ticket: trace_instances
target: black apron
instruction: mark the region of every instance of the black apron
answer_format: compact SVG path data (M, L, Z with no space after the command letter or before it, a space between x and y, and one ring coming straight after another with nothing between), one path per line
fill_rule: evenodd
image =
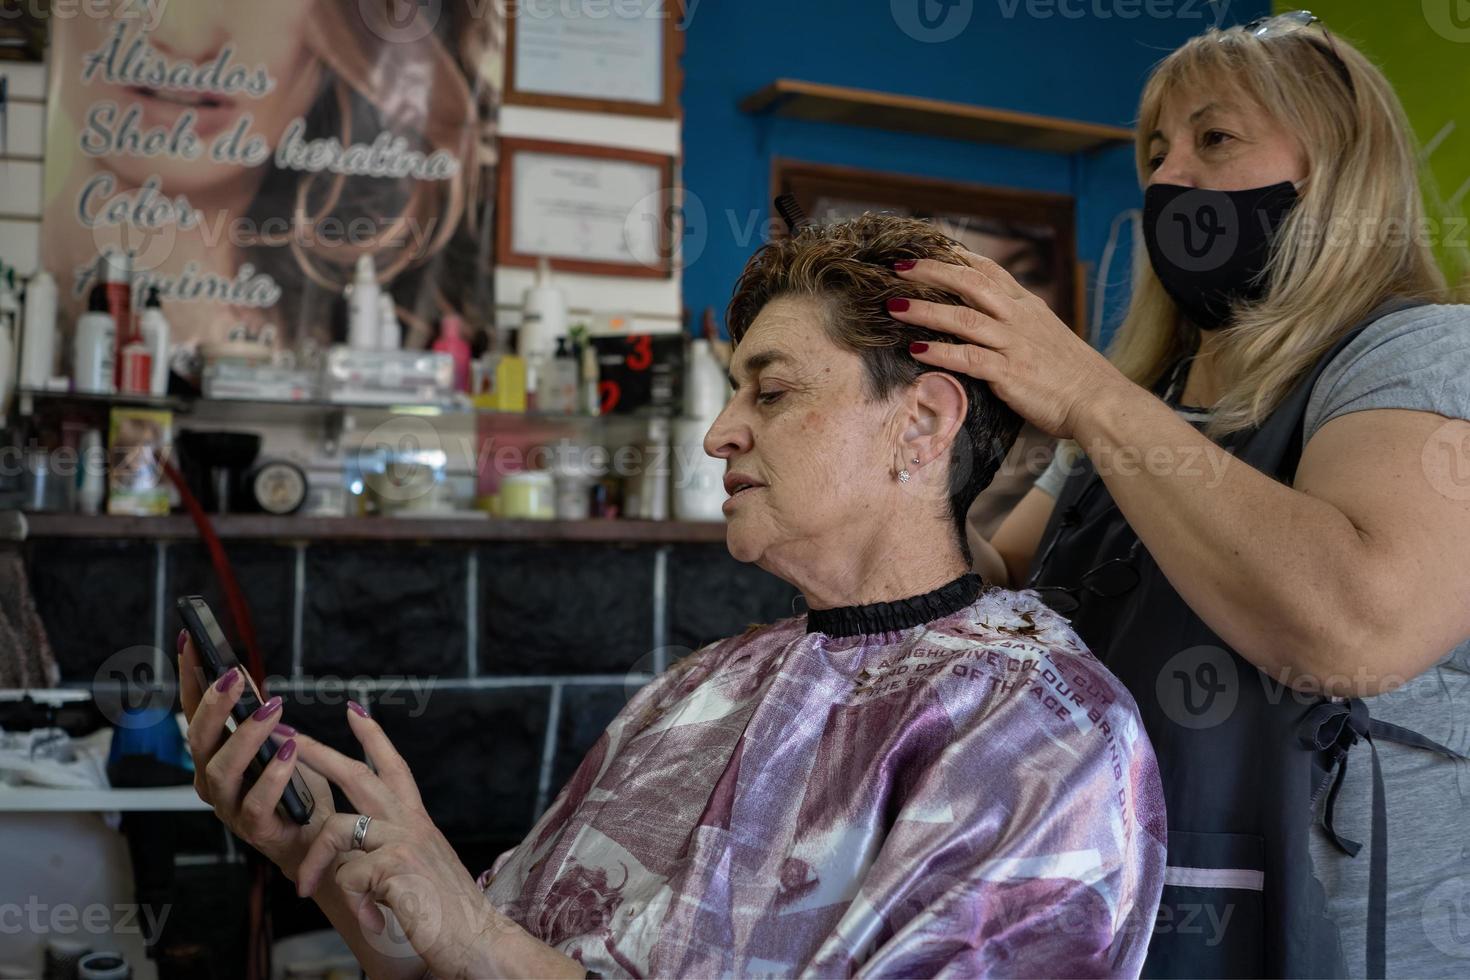
M1260 671L1228 647L1181 599L1129 527L1090 460L1082 459L1061 492L1040 543L1028 588L1064 587L1079 605L1067 614L1079 635L1132 692L1158 757L1167 811L1169 865L1144 977L1324 977L1344 974L1337 929L1326 913L1326 893L1313 874L1308 842L1318 796L1328 793L1322 827L1339 849L1355 855L1361 845L1339 838L1331 826L1332 807L1350 746L1377 736L1448 754L1449 750L1408 731L1369 720L1364 702L1305 695ZM1375 319L1415 304L1396 299L1384 304L1341 337L1258 427L1229 434L1219 444L1237 458L1290 486L1301 455L1304 411L1316 380L1334 356ZM1377 755L1374 747L1374 815L1367 976L1383 976L1386 830Z

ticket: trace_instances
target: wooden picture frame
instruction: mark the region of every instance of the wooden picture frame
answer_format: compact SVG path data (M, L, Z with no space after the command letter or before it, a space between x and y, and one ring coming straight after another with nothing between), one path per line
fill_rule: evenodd
M13 4L7 1L3 5L12 9L4 17L0 17L0 62L18 62L35 63L44 61L47 43L49 8L43 5L29 4Z
M1024 237L1044 256L1036 261L1049 286L1049 302L1056 314L1080 336L1087 337L1085 313L1085 277L1076 257L1074 200L1070 195L1000 187L777 158L772 163L771 197L790 192L813 220L820 222L847 215L851 209L823 216L822 201L836 201L923 218L973 219L977 231L995 229L1028 229Z
M555 271L647 278L670 278L674 269L672 236L668 221L669 204L672 200L675 158L664 154L620 148L544 140L504 137L500 141L497 195L496 263L505 266L534 268L543 255ZM650 217L657 225L656 263L594 260L553 252L517 251L517 217L515 203L515 179L518 156L533 154L582 160L629 163L650 168L656 172L656 191L651 197L644 195L634 204L651 204Z
M685 0L643 0L657 9L664 28L660 33L662 49L658 56L662 97L657 103L524 89L522 80L517 77L517 52L525 45L518 35L523 22L519 4L511 4L506 7L504 104L534 107L545 107L677 119L683 117L679 101L682 85L681 59L684 45L684 32L681 26L685 13Z

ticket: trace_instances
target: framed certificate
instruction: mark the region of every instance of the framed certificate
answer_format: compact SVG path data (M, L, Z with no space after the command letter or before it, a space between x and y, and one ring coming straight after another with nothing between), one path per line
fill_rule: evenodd
M497 242L497 263L512 266L535 266L539 257L546 256L553 268L563 271L654 278L668 277L672 270L670 221L673 157L649 152L538 140L502 138L499 170Z
M504 103L676 118L679 114L679 58L682 47L683 0L608 0L602 3L570 4L553 0L527 0L507 6L506 77Z

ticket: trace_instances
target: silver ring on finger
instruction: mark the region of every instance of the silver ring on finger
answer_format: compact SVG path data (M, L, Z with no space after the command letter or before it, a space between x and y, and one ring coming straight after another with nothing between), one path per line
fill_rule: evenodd
M365 850L364 840L370 823L373 818L367 815L361 815L358 819L353 833L352 844L352 848L358 850Z

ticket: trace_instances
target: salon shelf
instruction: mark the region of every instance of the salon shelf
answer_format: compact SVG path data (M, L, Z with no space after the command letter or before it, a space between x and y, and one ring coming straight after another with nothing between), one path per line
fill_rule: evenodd
M753 114L768 113L813 122L837 123L1068 154L1132 143L1135 134L1129 128L1043 116L954 102L789 79L778 79L740 101L740 110Z
M211 809L197 795L192 785L149 788L74 789L28 786L0 787L0 813L43 812L182 811L203 811Z
M374 413L431 416L481 416L508 424L566 426L611 422L637 417L624 415L595 416L536 412L500 412L476 408L466 402L403 403L373 402L342 402L317 399L289 400L216 398L91 393L20 388L17 392L21 415L32 415L36 405L43 404L98 408L123 407L162 409L203 420L230 417L253 422L288 422L326 414L350 412L355 414Z
M674 543L724 543L725 522L652 521L625 519L595 519L568 521L461 517L405 518L377 517L351 518L317 517L282 517L267 515L226 515L212 519L223 540L315 540L406 541L435 540L585 542L651 544ZM190 540L198 537L193 521L186 515L144 517L50 513L28 513L24 515L28 539L65 538L168 540Z

